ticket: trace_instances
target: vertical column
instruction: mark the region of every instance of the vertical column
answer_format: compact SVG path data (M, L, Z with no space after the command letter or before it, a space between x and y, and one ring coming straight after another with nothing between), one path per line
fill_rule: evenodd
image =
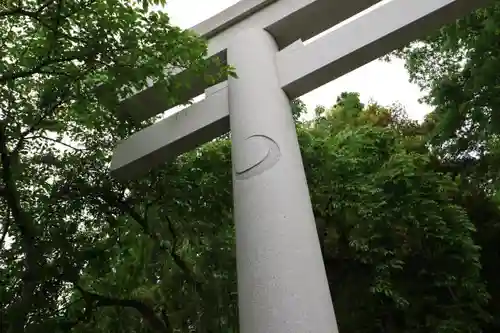
M228 60L235 68L238 78L229 78L229 101L232 144L234 212L236 235L240 328L241 333L334 333L338 332L327 280L321 253L304 170L288 98L281 89L275 64L277 48L273 38L265 30L251 29L240 34L228 48Z

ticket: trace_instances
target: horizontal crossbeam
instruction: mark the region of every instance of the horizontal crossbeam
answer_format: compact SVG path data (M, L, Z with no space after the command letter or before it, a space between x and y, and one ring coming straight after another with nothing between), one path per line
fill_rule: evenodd
M469 13L474 9L487 4L490 0L394 0L380 6L318 39L306 45L299 41L280 51L276 56L278 75L282 88L290 98L298 97L374 59L429 33L443 24L451 22ZM229 114L227 96L227 83L223 82L215 88L216 93L207 93L206 99L183 110L177 114L135 134L119 145L113 157L111 168L117 177L123 176L128 178L137 176L164 162L229 131Z
M134 134L119 144L114 152L111 164L111 175L119 179L133 179L145 173L154 167L183 153L193 149L223 134L228 132L229 126L228 93L227 82L223 82L207 91L207 98L189 107Z
M282 88L290 98L297 98L365 64L430 33L444 25L452 22L491 1L486 0L395 0L381 5L355 20L336 29L307 45L300 44L280 52L277 57L277 62Z

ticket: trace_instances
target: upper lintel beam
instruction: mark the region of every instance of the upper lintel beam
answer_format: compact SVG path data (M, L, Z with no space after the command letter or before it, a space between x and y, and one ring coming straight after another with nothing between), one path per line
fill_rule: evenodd
M207 39L210 39L223 31L240 22L278 0L246 0L244 1L240 1L206 20L196 25L190 29L199 35Z
M218 53L226 49L231 40L241 31L250 28L266 29L274 38L279 48L282 49L299 39L306 40L336 25L381 1L381 0L274 0L241 0L236 4L215 16L191 28L195 32L209 36L209 55Z
M278 53L277 58L278 71L283 89L291 99L298 97L402 46L433 31L444 25L464 16L473 10L487 4L490 0L395 0L376 7L362 16L332 31L307 45L295 45Z

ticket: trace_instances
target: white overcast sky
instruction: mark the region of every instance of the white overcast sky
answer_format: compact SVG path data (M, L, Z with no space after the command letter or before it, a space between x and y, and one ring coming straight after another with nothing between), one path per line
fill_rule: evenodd
M404 67L404 63L398 59L388 63L380 60L376 60L301 97L306 104L309 110L313 110L316 105L330 106L334 104L338 95L343 91L359 92L363 103L373 100L383 105L389 105L393 103L399 103L404 106L411 118L421 120L430 111L428 106L419 103L418 99L423 95L417 86L409 82L409 77ZM166 10L171 19L172 23L183 28L189 28L214 15L241 0L168 0Z

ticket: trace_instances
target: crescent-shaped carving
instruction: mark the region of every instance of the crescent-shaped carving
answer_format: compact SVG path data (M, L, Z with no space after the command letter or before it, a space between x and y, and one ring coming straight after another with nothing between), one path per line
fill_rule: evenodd
M270 138L264 135L252 135L243 142L242 152L238 154L234 162L235 174L237 180L247 179L259 175L273 167L279 160L281 156L280 148L276 142Z

